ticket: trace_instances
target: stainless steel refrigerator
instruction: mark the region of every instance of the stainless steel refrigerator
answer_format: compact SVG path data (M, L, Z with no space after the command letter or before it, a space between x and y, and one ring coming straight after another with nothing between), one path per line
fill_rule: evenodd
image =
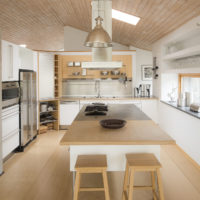
M28 70L20 70L19 73L20 93L20 148L23 152L24 147L32 140L36 137L37 133L37 107L36 86L36 72Z

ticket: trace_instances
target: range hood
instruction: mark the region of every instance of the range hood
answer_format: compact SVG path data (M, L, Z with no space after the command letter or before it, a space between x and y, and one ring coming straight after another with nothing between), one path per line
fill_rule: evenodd
M105 61L107 62L82 62L82 68L92 69L97 70L95 69L105 70L118 69L122 67L122 62L114 61L108 62L110 61Z
M120 62L113 62L112 59L112 47L102 48L94 48L93 46L92 51L92 62L82 62L82 68L94 69L95 70L105 70L118 69L122 67L123 63L119 61ZM112 0L92 0L91 4L92 6L92 28L93 30L96 25L96 23L95 19L99 17L103 18L102 25L104 29L109 35L112 40Z

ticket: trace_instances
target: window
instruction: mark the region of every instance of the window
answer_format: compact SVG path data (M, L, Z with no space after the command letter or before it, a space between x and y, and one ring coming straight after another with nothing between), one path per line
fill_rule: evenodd
M193 103L200 103L200 74L180 74L179 77L179 92L183 93L184 94L186 92L190 92L192 94L193 98L192 104Z

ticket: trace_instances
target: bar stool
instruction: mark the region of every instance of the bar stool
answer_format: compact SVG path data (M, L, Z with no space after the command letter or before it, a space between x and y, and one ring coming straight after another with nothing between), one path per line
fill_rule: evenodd
M107 176L107 162L106 155L79 155L77 159L75 167L76 173L75 183L74 192L74 200L78 200L78 195L80 191L104 191L105 193L105 198L106 200L110 200L109 193L108 181ZM100 173L102 174L104 187L102 188L81 188L80 186L80 182L81 174L85 174L83 173Z
M156 186L155 173L157 176L158 187L158 191L160 198L160 200L164 200L164 197L162 184L160 172L161 165L160 163L153 154L143 153L145 154L126 154L126 161L127 159L126 165L126 169L124 178L124 182L122 198L124 200L132 200L133 198L133 190L140 189L149 189L153 191L153 198L154 200L158 200L159 198L157 197L156 190ZM152 186L134 186L134 173L137 171L146 171L151 172L152 182ZM127 191L128 189L128 193L127 195ZM130 177L129 175L130 172Z

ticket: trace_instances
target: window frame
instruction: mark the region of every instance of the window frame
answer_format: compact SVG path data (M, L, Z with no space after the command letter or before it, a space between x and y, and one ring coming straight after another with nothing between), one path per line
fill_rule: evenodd
M188 73L186 74L179 74L178 81L179 82L178 85L178 93L180 96L182 89L182 79L183 77L196 78L200 78L200 73Z

